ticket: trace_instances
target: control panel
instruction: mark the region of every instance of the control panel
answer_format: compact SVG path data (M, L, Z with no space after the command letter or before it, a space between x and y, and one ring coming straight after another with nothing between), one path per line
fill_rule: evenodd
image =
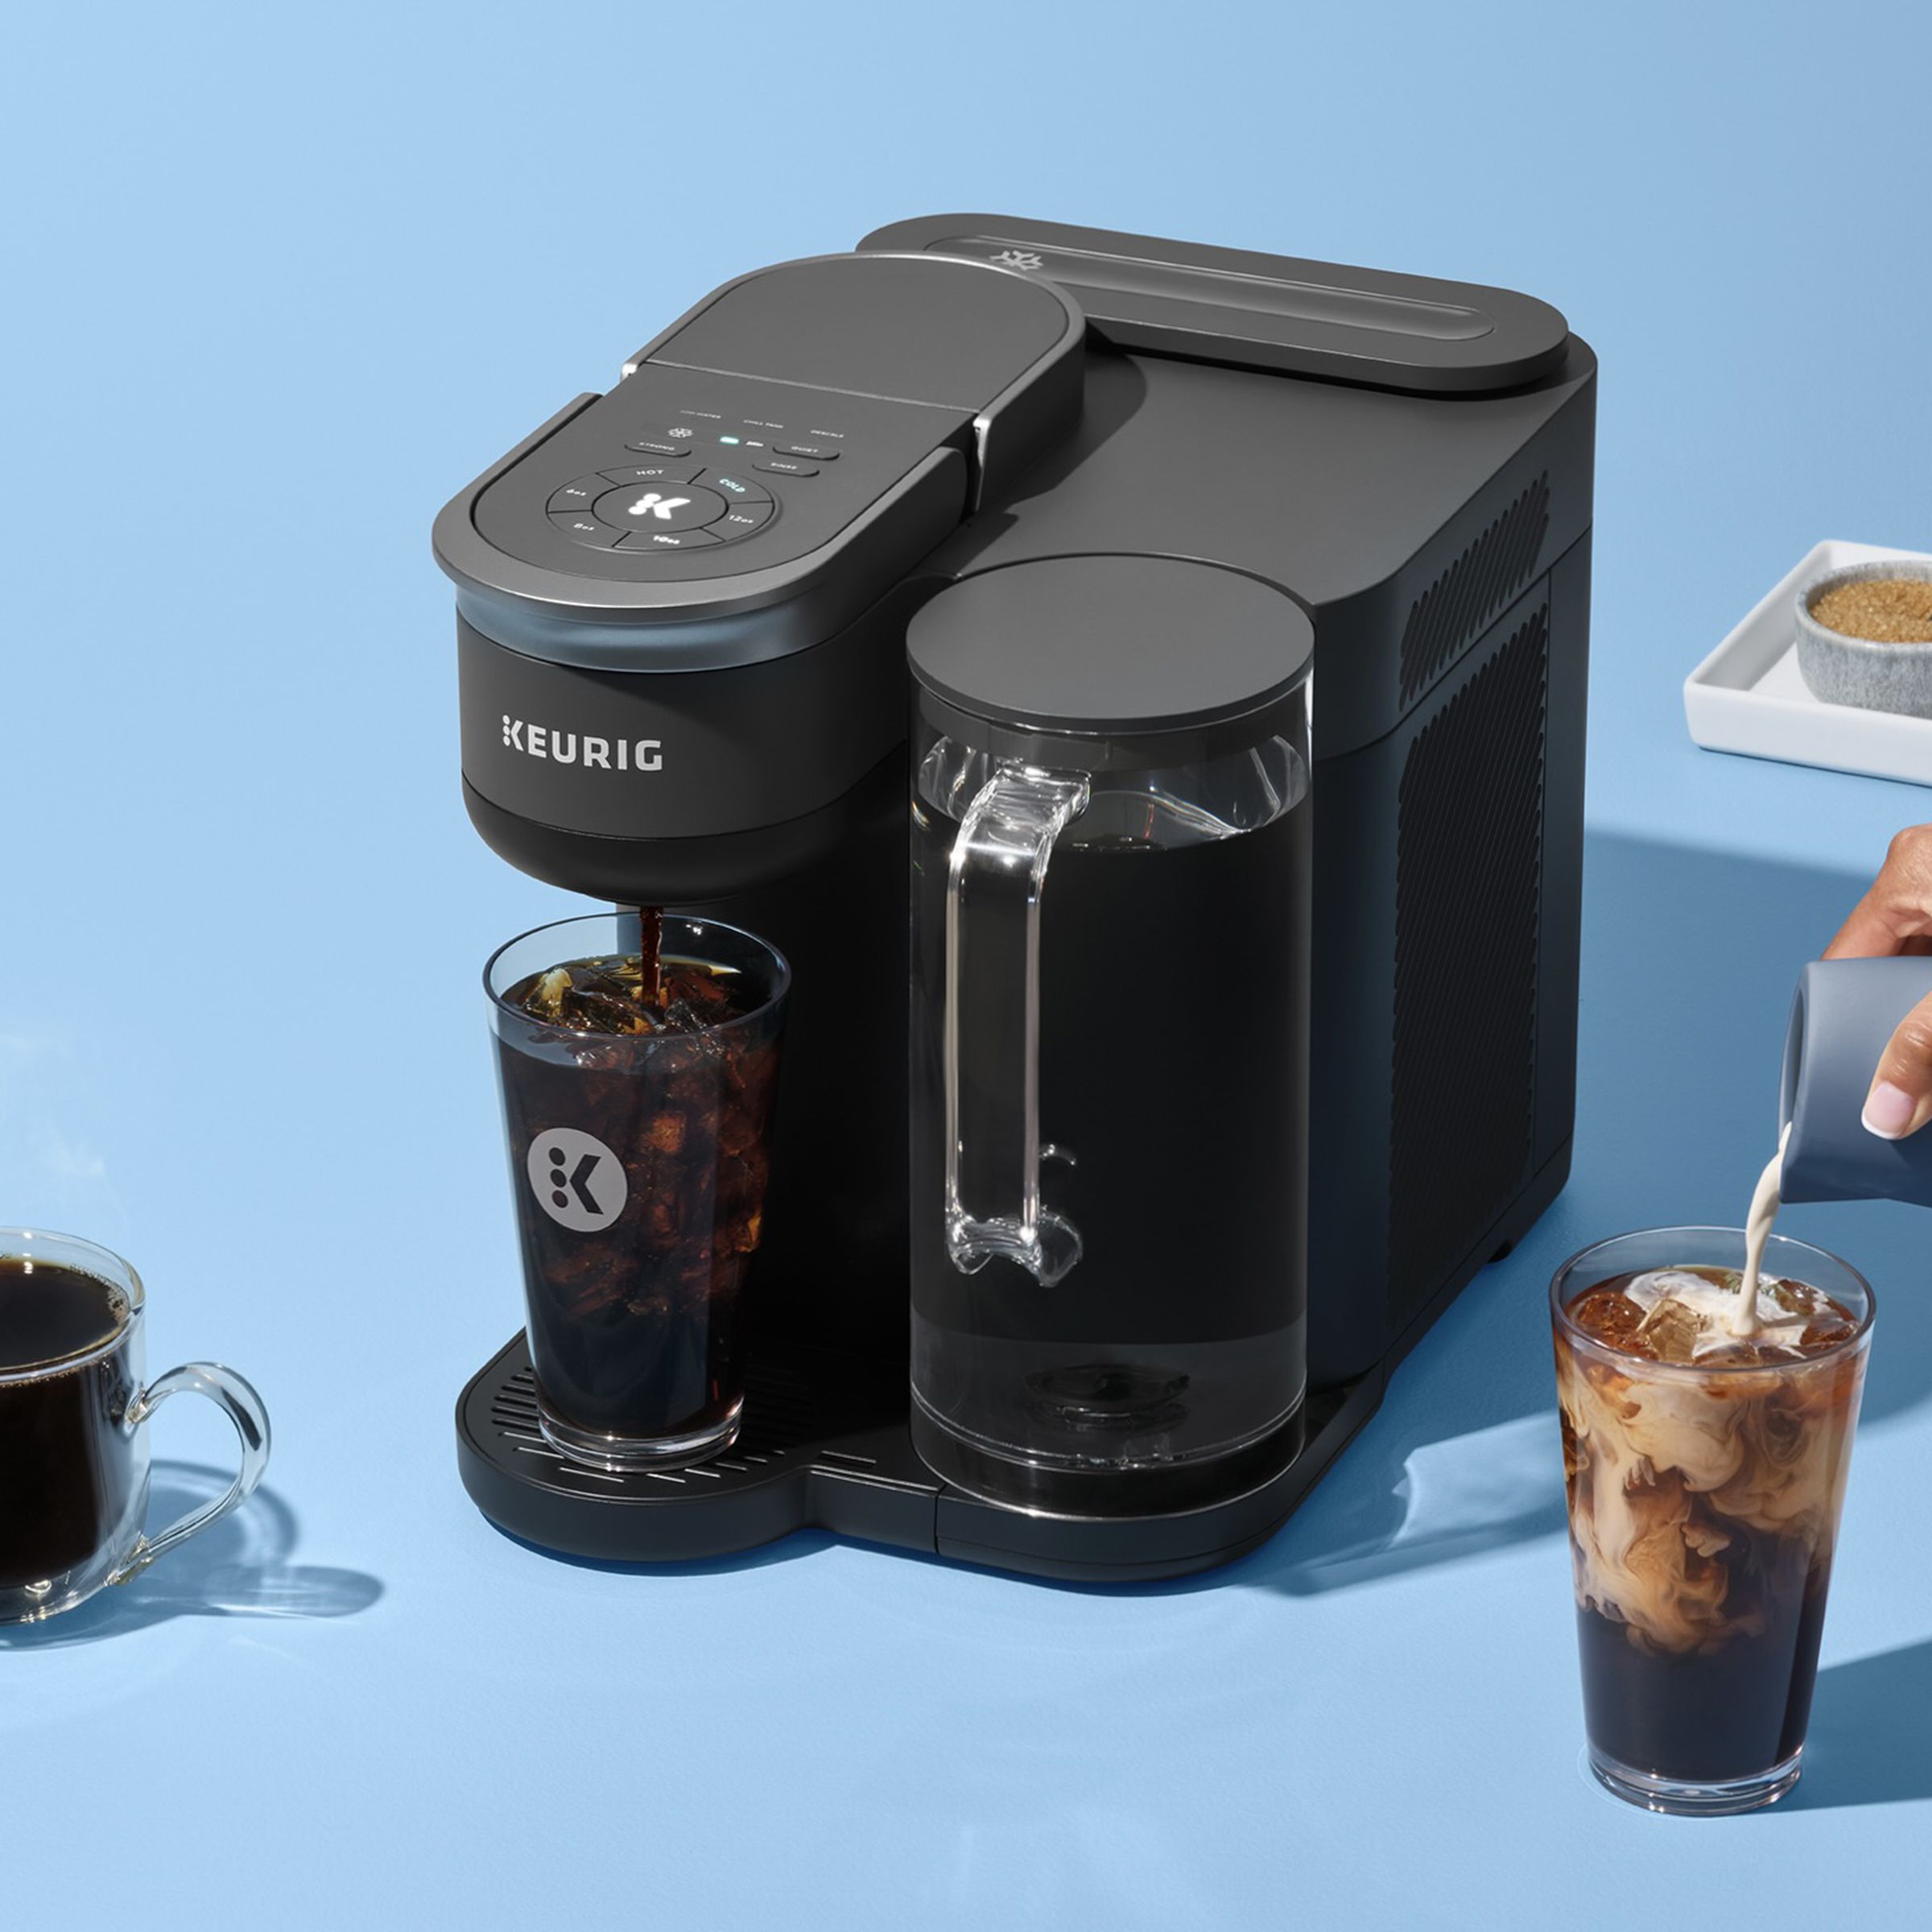
M935 448L969 443L970 422L961 412L933 405L825 393L801 386L647 363L507 471L481 495L476 513L477 529L502 551L550 568L646 583L746 572L787 563L823 546L882 499Z

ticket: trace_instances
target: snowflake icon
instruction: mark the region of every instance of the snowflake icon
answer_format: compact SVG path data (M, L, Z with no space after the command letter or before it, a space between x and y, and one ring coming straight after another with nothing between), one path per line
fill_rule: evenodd
M679 426L672 427L667 432L669 437L674 439L688 438L696 435L695 430L688 427Z
M1043 267L1043 258L1037 253L1007 247L989 258L994 264L1023 271L1035 271Z

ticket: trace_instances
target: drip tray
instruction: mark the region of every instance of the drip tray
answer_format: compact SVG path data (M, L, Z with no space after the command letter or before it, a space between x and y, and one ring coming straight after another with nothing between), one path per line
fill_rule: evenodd
M1380 1402L1379 1376L1311 1394L1304 1412L1307 1437L1299 1455L1265 1483L1216 1503L1162 1515L1101 1517L1030 1514L968 1496L932 1474L912 1447L904 1365L804 1350L770 1349L750 1367L741 1437L724 1455L681 1470L612 1473L576 1463L552 1448L539 1434L528 1348L519 1333L474 1377L460 1398L456 1416L460 1472L466 1490L489 1520L520 1539L575 1556L648 1563L714 1559L749 1550L804 1528L997 1568L1068 1580L1125 1581L1182 1575L1232 1559L1272 1535Z

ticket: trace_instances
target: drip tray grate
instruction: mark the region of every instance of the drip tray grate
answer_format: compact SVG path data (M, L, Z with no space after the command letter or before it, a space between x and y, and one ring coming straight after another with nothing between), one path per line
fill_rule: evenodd
M1100 1519L1037 1517L984 1502L949 1487L927 1468L911 1444L904 1365L806 1352L770 1354L751 1365L740 1439L720 1455L682 1470L615 1472L589 1468L559 1453L541 1435L527 1346L519 1333L476 1375L460 1397L456 1414L460 1472L466 1490L489 1520L522 1541L578 1558L646 1563L709 1560L737 1554L806 1529L1000 1568L1075 1580L1118 1581L1183 1574L1232 1558L1270 1535L1376 1406L1380 1391L1371 1378L1309 1399L1305 1448L1279 1476L1223 1503L1166 1516Z

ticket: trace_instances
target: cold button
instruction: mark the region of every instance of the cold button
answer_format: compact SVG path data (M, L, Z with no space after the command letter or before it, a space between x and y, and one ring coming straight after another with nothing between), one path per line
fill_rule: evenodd
M609 548L615 547L623 532L602 523L586 512L565 512L551 514L550 520L559 532L574 542L595 547Z
M780 456L799 458L817 462L835 461L841 452L837 448L822 444L795 444L778 446L776 452Z
M707 529L691 529L682 530L638 531L625 538L618 547L628 554L640 551L658 549L685 549L717 544L722 540Z
M754 467L758 472L800 477L810 477L819 473L815 465L783 457L774 457L755 464Z
M772 500L770 493L762 485L736 476L713 473L706 479L711 487L741 502L770 504Z

